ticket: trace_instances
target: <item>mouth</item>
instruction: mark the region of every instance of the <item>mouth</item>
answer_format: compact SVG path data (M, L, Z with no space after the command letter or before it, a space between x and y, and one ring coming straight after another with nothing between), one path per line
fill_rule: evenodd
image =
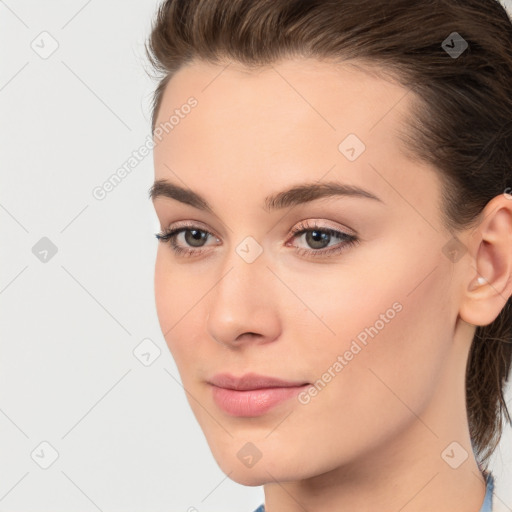
M288 381L273 377L250 373L244 375L240 377L235 377L227 373L214 375L208 382L213 385L221 388L241 391L262 389L275 388L287 388L303 386L310 383L303 381Z
M311 384L301 381L287 381L280 379L252 374L246 374L239 379L227 374L218 374L208 381L211 386L213 399L217 406L230 416L243 417L253 417L263 415L271 409L295 396Z

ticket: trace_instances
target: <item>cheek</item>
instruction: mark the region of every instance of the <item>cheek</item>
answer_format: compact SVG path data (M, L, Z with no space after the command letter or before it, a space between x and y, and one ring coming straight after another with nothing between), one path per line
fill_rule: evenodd
M216 281L216 275L207 262L202 269L200 264L177 263L169 253L170 249L162 244L158 249L155 263L154 286L156 310L161 330L167 345L179 371L183 382L189 385L195 385L192 381L197 371L204 372L208 371L218 355L216 343L207 342L207 334L206 321L208 313L208 295Z
M190 322L194 320L200 299L205 292L201 290L205 285L194 279L187 273L181 270L179 265L173 264L168 254L169 249L161 244L158 249L155 263L154 286L156 310L161 330L172 355L178 364L185 355L186 347L192 346L192 343L179 343L180 340L189 340L198 327L190 330Z
M387 436L415 418L408 407L420 415L434 394L450 350L454 317L446 284L449 280L449 274L434 253L432 257L417 261L416 267L402 265L399 260L383 262L377 267L342 280L324 280L324 289L320 292L320 285L307 299L313 311L321 311L321 319L334 333L330 332L319 320L303 320L305 343L318 345L318 338L324 340L323 350L307 350L313 379L317 379L318 396L311 399L309 418L320 417L330 421L316 421L310 427L325 429L325 434L332 435L341 428L378 440L380 436Z
M168 332L172 327L172 332L181 324L190 320L190 316L196 312L196 307L208 289L204 273L196 268L192 270L188 264L180 264L175 261L170 253L171 249L162 243L158 249L155 264L154 282L155 298L157 312L163 332Z
M176 294L170 285L171 270L168 262L166 262L163 247L159 244L157 252L155 264L154 282L155 302L157 314L163 335L170 329L173 324L173 319L176 309Z

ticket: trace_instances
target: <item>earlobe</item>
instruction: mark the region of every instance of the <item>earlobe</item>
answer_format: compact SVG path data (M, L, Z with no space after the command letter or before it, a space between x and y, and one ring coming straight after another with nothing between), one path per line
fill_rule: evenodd
M503 194L490 200L484 209L480 225L472 231L468 245L469 255L474 261L468 269L468 283L465 289L460 309L460 315L463 320L473 325L484 326L493 322L499 314L512 294L512 201Z

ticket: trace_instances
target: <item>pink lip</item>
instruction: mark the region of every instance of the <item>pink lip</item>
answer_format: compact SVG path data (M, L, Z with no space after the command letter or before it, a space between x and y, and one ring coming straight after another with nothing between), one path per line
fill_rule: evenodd
M286 381L279 379L250 373L238 378L228 374L216 374L209 382L212 386L213 398L216 404L227 413L234 416L251 417L263 414L283 401L294 396L310 383Z

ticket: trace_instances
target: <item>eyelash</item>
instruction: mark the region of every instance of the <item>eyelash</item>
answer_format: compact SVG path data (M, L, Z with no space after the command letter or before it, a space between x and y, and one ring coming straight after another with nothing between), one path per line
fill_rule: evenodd
M321 256L330 256L338 254L352 246L356 245L360 241L358 237L344 232L325 227L321 227L314 222L311 226L305 222L301 222L290 234L292 238L296 238L308 232L317 231L344 240L332 248L315 250L311 249L297 248L296 251L301 256L305 255L314 257ZM195 230L216 237L210 232L192 224L187 224L155 234L156 238L163 243L168 243L175 254L183 257L198 256L206 250L205 248L195 248L197 249L183 248L176 244L176 238L180 232Z

